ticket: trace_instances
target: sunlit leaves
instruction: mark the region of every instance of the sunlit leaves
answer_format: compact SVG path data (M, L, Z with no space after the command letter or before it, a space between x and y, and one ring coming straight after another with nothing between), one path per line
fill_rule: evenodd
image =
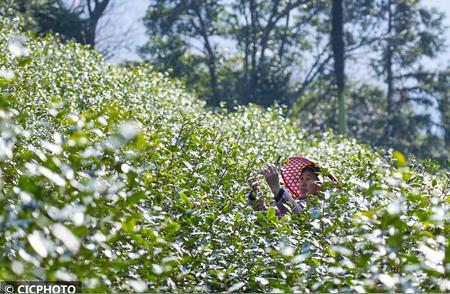
M40 256L44 257L44 258L48 256L48 252L45 239L39 231L34 231L28 235L28 240L31 246Z
M397 164L399 167L403 167L406 166L407 163L405 158L403 154L402 153L398 151L394 151L393 154L393 155L397 162Z
M186 93L179 83L146 67L125 68L104 64L98 55L74 44L60 46L51 38L43 40L30 39L27 43L30 62L23 65L0 57L0 68L10 69L17 77L5 86L9 97L0 101L0 160L1 180L0 193L2 237L0 241L0 279L68 279L81 280L86 291L205 291L209 292L228 291L345 292L384 291L394 287L398 291L449 291L441 275L449 267L448 224L449 214L448 175L435 167L433 163L401 162L389 153L386 157L365 145L327 133L315 136L306 133L281 116L279 109L262 110L254 105L239 108L234 112L205 110L202 103ZM335 173L342 185L338 188L325 177L322 196L304 200L305 210L279 219L274 208L255 213L245 202L247 179L253 170L292 155L302 155L324 163L328 172ZM7 51L9 33L2 28L0 47ZM262 186L267 205L272 198L267 186Z
M16 77L15 73L11 70L0 68L0 87L2 87L6 86L10 84L14 81Z

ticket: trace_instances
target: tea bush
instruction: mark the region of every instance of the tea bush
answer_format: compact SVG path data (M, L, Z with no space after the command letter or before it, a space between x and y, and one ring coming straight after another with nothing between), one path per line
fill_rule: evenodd
M82 282L83 290L88 292L157 291L182 291L215 292L219 291L352 292L445 292L450 291L449 206L449 171L430 161L419 164L412 155L407 163L402 154L391 150L374 150L351 139L330 133L309 134L281 116L284 108L276 107L264 110L254 105L238 108L233 112L208 110L178 82L152 70L151 66L121 67L105 63L100 55L74 43L61 46L53 35L42 39L21 35L16 21L3 18L0 36L0 81L2 89L0 107L0 204L2 208L0 219L0 280L73 280ZM324 195L312 199L302 212L278 220L272 208L265 214L253 212L246 203L247 179L252 171L280 158L285 159L293 155L302 155L323 163L339 178L341 185L337 188L324 178ZM271 197L266 186L267 199Z

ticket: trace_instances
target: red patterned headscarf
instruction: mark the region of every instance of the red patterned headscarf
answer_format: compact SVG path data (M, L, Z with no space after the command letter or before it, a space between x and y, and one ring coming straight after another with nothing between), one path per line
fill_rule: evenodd
M320 170L320 166L308 159L304 157L295 156L288 159L288 163L282 166L281 171L281 175L284 183L287 187L294 195L294 196L298 198L303 196L300 188L302 184L300 179L302 172L306 167L310 167L314 170ZM337 179L331 174L327 175L335 184L339 184L338 183Z

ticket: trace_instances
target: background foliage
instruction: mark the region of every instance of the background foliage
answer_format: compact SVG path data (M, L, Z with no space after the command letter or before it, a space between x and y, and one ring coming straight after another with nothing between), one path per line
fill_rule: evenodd
M224 107L212 112L204 109L204 103L187 93L179 81L157 72L148 66L120 67L105 63L100 55L73 42L60 46L54 37L38 38L20 33L19 18L2 17L0 40L0 80L2 89L0 109L0 207L0 280L80 280L85 291L208 291L385 292L450 292L449 201L449 171L440 169L436 161L417 162L413 157L407 160L397 151L370 148L353 139L327 132L307 132L282 116L283 108L263 109L253 104L230 112ZM325 163L343 184L338 188L325 180L323 195L311 200L305 210L279 220L272 209L265 214L255 213L245 204L246 180L253 169L297 153ZM11 10L2 10L2 16L13 14Z
M445 166L450 148L450 127L448 81L450 73L448 64L443 64L440 54L449 49L445 39L445 15L422 0L379 0L373 1L333 0L308 1L302 0L255 0L211 1L185 0L148 0L148 9L143 21L147 31L148 42L138 50L143 63L151 63L154 68L184 81L188 89L212 107L217 108L224 103L230 112L235 106L253 103L267 107L282 104L287 106L288 112L283 114L298 122L301 127L313 132L339 129L337 118L342 113L341 122L348 121L348 135L370 145L396 149L407 155L411 152L421 159L432 158L438 160ZM106 0L43 0L15 1L5 0L26 16L25 29L44 34L50 32L59 33L62 40L72 39L101 51L106 58L111 57L115 48L126 47L132 38L129 30L116 38L104 37L99 39L99 32L108 28L108 23L118 21L109 8L122 2ZM346 6L342 24L344 35L339 41L341 55L345 61L345 70L338 71L333 67L335 54L332 49L333 32L332 17L332 2ZM339 90L334 77L342 81L349 80ZM340 108L344 111L338 111L338 95L342 101Z
M189 87L210 105L215 106L225 100L230 110L236 105L254 103L265 106L273 106L275 102L286 105L289 110L288 116L309 130L338 130L338 90L335 83L333 63L331 1L297 1L259 0L219 1L151 0L145 19L149 40L141 49L141 56L159 69L170 72L171 76L184 79ZM450 147L446 138L450 130L448 111L441 111L449 105L448 85L449 66L432 67L427 64L446 49L444 34L444 15L421 0L356 1L346 0L344 22L346 71L349 80L345 94L349 135L373 146L383 146L414 154L422 159L431 157L444 163L448 158Z

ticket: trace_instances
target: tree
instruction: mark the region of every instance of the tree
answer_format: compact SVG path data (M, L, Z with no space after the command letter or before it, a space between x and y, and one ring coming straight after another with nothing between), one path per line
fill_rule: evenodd
M150 5L145 21L148 31L149 41L141 50L142 56L164 69L171 69L174 76L185 78L189 84L193 84L193 80L208 80L208 92L196 86L211 105L217 105L222 100L235 101L242 104L252 102L267 106L271 105L276 100L287 104L291 103L298 90L291 75L304 65L303 53L312 45L308 37L309 29L321 23L319 12L324 12L326 6L323 1L313 2L309 1L251 0L237 0L225 2L209 1L179 1L153 0ZM194 67L186 62L195 60ZM308 80L303 86L306 87L312 80ZM219 48L229 46L228 51ZM197 65L204 64L204 68Z
M446 70L439 74L437 81L437 87L436 92L440 95L438 99L438 106L441 116L441 127L444 133L445 146L447 147L447 150L450 149L450 95L450 91L448 86L450 82L450 68L447 68Z
M49 33L58 33L63 41L74 40L79 43L86 44L86 35L85 30L87 21L82 18L83 11L80 6L74 7L71 9L67 8L61 0L47 0L45 1L35 1L23 2L19 4L20 11L24 13L30 17L31 21L28 25L28 28L42 35Z
M74 2L70 7L61 0L33 0L27 1L21 0L17 2L18 10L28 16L30 21L25 28L35 31L40 34L53 33L58 33L63 40L74 40L82 44L89 45L94 49L96 46L96 39L99 21L101 17L105 15L110 0L84 0L76 4Z
M430 76L431 72L424 66L424 58L432 58L443 48L442 31L442 15L434 10L423 7L420 0L335 1L334 10L331 1L269 0L235 0L223 2L176 0L152 0L145 20L150 41L141 49L142 56L153 63L158 69L171 70L172 76L184 79L190 88L214 106L224 99L231 105L254 102L268 107L276 101L289 105L289 116L298 118L307 129L324 131L330 128L343 131L343 126L348 126L347 133L369 143L392 147L405 153L414 152L423 156L435 152L425 146L443 144L436 131L436 122L431 118L430 111L437 107L435 79ZM375 76L369 81L346 81L345 70L349 65L364 68L363 76ZM439 98L441 108L446 110L445 101ZM348 108L346 117L338 116L345 113ZM426 111L417 111L418 106Z
M340 133L344 134L346 133L345 102L344 92L345 90L345 51L344 28L344 0L333 0L332 5L332 28L331 39L333 51L334 61L334 65L336 82L339 104L339 129Z
M242 57L242 71L240 81L241 103L255 102L264 105L270 105L276 96L280 95L279 100L286 103L290 98L289 83L295 61L293 57L293 49L300 51L306 42L302 43L301 39L304 35L305 24L313 20L315 16L313 12L315 6L308 1L281 1L277 0L271 1L242 0L234 2L229 22L230 26L229 36L233 39L237 40L239 53Z
M406 154L413 152L420 158L428 157L441 158L442 151L445 146L440 132L446 127L446 103L448 95L445 91L445 74L448 70L438 73L428 69L425 65L426 58L434 58L444 47L442 26L443 15L434 9L430 9L421 5L421 1L357 1L347 0L345 39L346 43L345 60L352 62L354 67L364 68L363 72L364 76L375 76L371 81L351 81L347 87L348 134L372 145L380 145L397 149ZM330 69L326 65L322 72L314 77L314 80L294 105L291 115L301 117L302 125L315 131L324 131L337 125L337 113L334 107L323 102L335 103L331 94L335 90L329 83L333 80L329 73ZM441 120L437 122L431 116L440 112Z
M423 66L423 58L428 57L433 58L443 48L444 40L442 39L443 31L442 19L443 15L432 9L428 9L420 5L420 0L408 1L390 1L381 1L378 16L381 22L381 27L386 27L386 34L382 35L379 41L373 44L373 48L382 54L374 59L372 65L376 72L383 75L387 89L386 96L386 111L389 115L385 135L386 141L393 146L405 152L410 144L419 136L419 132L427 132L429 136L432 122L429 114L420 113L415 110L418 105L429 109L434 103L432 95L427 89L427 84L431 81L427 78L431 73Z
M193 81L199 82L199 76L205 76L200 65L205 65L208 71L209 89L207 101L219 101L220 93L217 75L217 66L221 57L213 38L220 35L219 22L219 16L223 11L223 6L216 1L206 1L194 0L190 1L180 0L176 1L160 0L153 0L150 4L147 14L144 19L150 39L148 43L140 49L141 55L155 63L160 68L164 70L172 69L172 73L178 77L186 78L191 85Z
M95 48L96 43L96 34L98 23L100 19L104 14L107 7L111 0L85 0L87 8L88 15L87 24L88 22L87 30L86 43L90 45L93 48Z

